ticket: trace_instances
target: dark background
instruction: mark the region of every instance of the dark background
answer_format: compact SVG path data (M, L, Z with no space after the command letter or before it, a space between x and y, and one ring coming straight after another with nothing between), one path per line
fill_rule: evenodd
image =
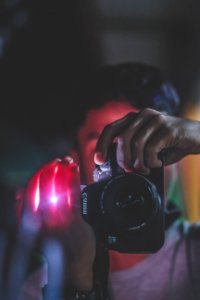
M78 123L82 108L78 101L82 85L89 72L101 62L101 58L96 25L95 10L90 1L56 1L4 1L1 9L2 15L0 29L2 33L2 44L0 61L1 79L1 104L0 117L1 139L1 173L5 179L16 184L23 183L31 172L50 159L67 152L67 134L76 123Z
M198 85L200 66L200 21L199 17L200 9L198 1L190 0L185 1L177 0L153 0L149 1L141 0L134 1L124 0L76 0L70 1L34 0L0 0L0 97L1 101L0 118L0 175L2 190L1 199L8 198L6 192L14 191L16 186L23 185L32 173L44 163L57 156L64 155L68 150L70 142L67 135L76 127L87 104L81 102L81 92L85 81L94 67L107 63L116 63L124 61L139 61L155 65L162 69L175 85L182 99L182 108L190 101L198 102L199 94Z

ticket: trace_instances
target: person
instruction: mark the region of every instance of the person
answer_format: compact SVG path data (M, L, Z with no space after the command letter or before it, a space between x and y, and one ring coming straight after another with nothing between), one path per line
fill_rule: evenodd
M75 142L75 150L71 153L80 166L82 183L88 184L93 182L93 171L95 167L94 158L95 150L97 141L104 127L131 112L137 112L148 107L170 114L175 114L178 109L180 100L178 95L175 89L170 82L164 79L160 71L155 67L141 63L120 63L122 64L102 67L91 79L89 92L85 96L87 101L91 99L90 103L90 108L87 112L84 120L77 130ZM125 269L136 264L148 255L145 254L124 254L114 251L110 251L110 271L115 271ZM165 168L165 182L166 198L170 187L172 173L169 168Z
M200 235L200 229L198 224L188 226L188 223L179 224L175 223L167 229L165 243L161 250L154 254L151 254L137 265L126 270L113 272L110 277L113 297L115 299L199 299L199 287L198 283L200 278L198 254L200 245L199 241ZM118 136L120 131L118 147L118 163L122 166L129 169L132 168L143 174L148 174L152 168L159 167L162 163L158 156L159 152L164 149L164 160L166 165L174 163L189 154L199 154L199 129L200 123L173 117L163 114L151 109L146 109L138 114L130 114L119 120L109 125L100 137L97 145L95 157L97 163L102 163L105 159L108 147L114 137Z
M148 174L152 169L162 165L157 155L164 150L164 164L170 165L178 161L188 154L196 154L200 152L199 122L186 120L169 115L176 111L179 102L178 97L173 86L162 78L160 73L156 68L143 64L119 64L121 65L104 67L93 80L96 84L91 84L92 90L89 97L97 104L87 112L86 117L76 136L76 146L72 154L79 163L82 182L89 183L93 181L92 174L94 167L93 156L96 164L101 164L105 161L109 146L113 140L117 141L117 160L119 165L127 171L136 171L143 174ZM120 300L124 298L128 300L164 299L198 299L199 291L198 281L200 278L198 254L200 249L199 241L198 226L187 227L184 222L181 226L176 221L167 230L165 243L161 250L154 254L123 254L112 251L110 255L110 294L113 299ZM93 265L95 258L95 238L88 225L79 217L74 223L77 231L84 228L82 238L74 244L76 249L82 249L76 252L77 258L73 258L75 271L71 282L75 289L85 291L93 290ZM170 173L168 168L165 187L170 181ZM86 234L90 229L90 235Z

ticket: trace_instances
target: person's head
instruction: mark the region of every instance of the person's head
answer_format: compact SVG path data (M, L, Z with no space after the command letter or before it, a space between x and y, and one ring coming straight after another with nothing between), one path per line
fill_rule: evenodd
M93 159L96 143L101 132L106 125L122 117L132 111L139 111L148 107L171 114L175 113L177 109L179 101L179 98L173 86L163 78L160 71L156 68L145 64L137 63L125 63L123 64L106 66L99 69L92 77L89 90L86 101L90 103L90 107L88 109L84 120L77 133L76 140L78 153L79 155L82 180L86 183L92 183L92 173L94 169L94 163Z

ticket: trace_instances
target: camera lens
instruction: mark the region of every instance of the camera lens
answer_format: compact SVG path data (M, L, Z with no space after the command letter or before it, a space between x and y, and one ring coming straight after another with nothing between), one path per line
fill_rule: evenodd
M161 204L160 198L155 186L146 178L138 174L132 173L127 173L113 178L106 184L101 194L101 208L103 213L113 230L119 229L120 230L138 230L142 228L147 225L159 210L159 207Z

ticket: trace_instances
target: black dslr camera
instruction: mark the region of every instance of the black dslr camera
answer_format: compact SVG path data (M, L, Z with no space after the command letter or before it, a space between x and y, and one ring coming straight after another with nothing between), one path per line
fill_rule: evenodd
M94 173L94 183L87 186L83 189L82 194L81 208L83 218L93 227L98 238L100 238L106 247L110 249L125 253L150 253L155 252L160 249L164 242L164 222L163 167L151 170L150 176L143 176L135 172L127 173L118 166L116 159L116 147L113 143L109 152L107 161L102 166L96 166Z

